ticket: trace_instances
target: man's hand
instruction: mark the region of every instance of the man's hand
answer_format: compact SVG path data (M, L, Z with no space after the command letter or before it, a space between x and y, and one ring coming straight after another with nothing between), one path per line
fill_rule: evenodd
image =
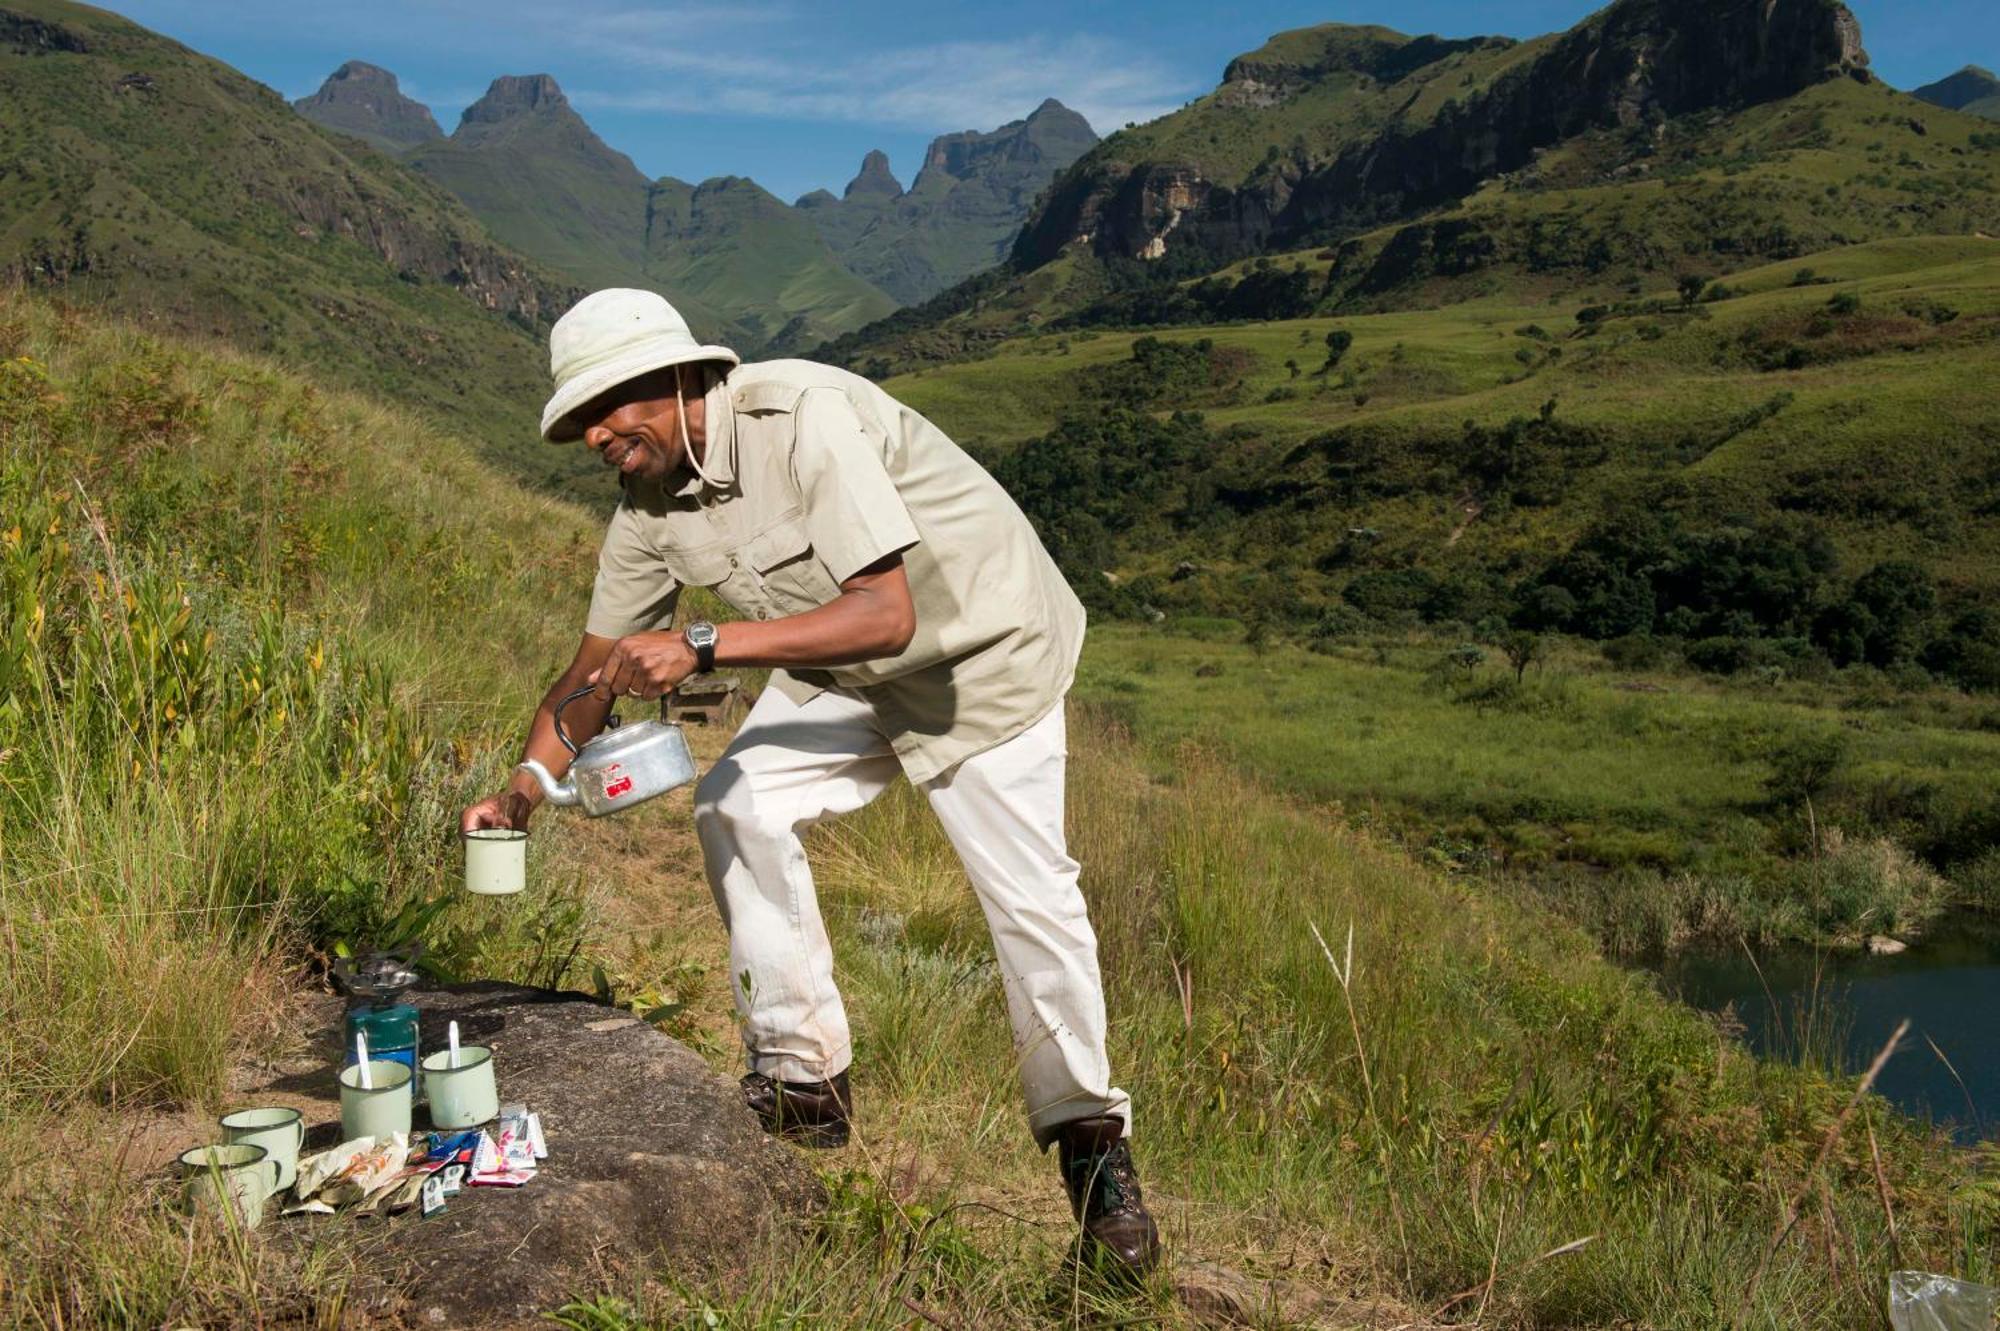
M529 799L519 792L510 790L478 802L464 809L461 820L461 831L472 831L482 829L501 829L526 830L533 806Z
M661 697L695 672L698 662L694 651L678 632L652 631L629 635L617 641L603 665L588 677L598 698L610 701L622 695L649 700Z

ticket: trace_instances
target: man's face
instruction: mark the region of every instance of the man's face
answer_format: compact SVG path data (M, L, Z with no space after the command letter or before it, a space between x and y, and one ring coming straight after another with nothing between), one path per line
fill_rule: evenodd
M662 481L681 467L685 460L673 370L653 373L619 386L580 409L577 416L584 428L583 441L609 466L616 468L624 478Z

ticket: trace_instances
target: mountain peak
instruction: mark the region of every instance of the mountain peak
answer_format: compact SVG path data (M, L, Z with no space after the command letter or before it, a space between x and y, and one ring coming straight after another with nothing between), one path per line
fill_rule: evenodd
M937 186L939 175L962 181L988 173L1001 163L1023 165L1053 160L1055 168L1031 167L1029 175L1051 176L1097 143L1097 136L1084 117L1050 97L1025 118L1009 122L992 131L969 130L938 136L928 147L925 162L912 189L919 193Z
M883 151L876 149L868 152L864 158L858 173L846 186L842 197L849 200L857 195L878 196L893 199L903 195L903 188L891 171L889 159Z
M1912 95L1924 101L1952 110L1963 110L1990 116L2000 116L2000 78L1984 67L1969 64L1957 72L1936 82L1914 90Z
M315 93L292 104L300 114L324 126L359 137L393 153L443 137L429 108L403 95L394 73L365 61L349 60L332 73Z
M329 83L349 83L382 85L392 91L400 91L398 80L392 72L367 62L358 60L350 60L343 63L328 79Z
M464 111L461 123L493 123L523 115L568 110L569 103L554 79L548 74L528 75L505 75L495 78L484 95Z

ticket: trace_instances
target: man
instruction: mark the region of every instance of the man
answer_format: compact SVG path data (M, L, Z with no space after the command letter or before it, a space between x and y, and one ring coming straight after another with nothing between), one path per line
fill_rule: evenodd
M552 393L541 422L549 442L581 440L619 473L624 496L607 529L582 645L535 714L524 753L560 776L569 758L553 731L553 704L587 682L596 692L567 709L566 729L596 734L617 696L657 699L690 675L720 667L774 667L770 685L695 794L695 818L710 883L730 935L731 970L751 1071L742 1081L747 1101L769 1130L810 1145L844 1145L850 1127L849 1030L799 833L813 822L864 806L900 772L925 793L962 860L990 925L1001 967L1031 1130L1044 1150L1053 1143L1086 1243L1115 1269L1148 1270L1160 1252L1125 1140L1130 1101L1110 1083L1097 948L1064 836L1065 700L1083 638L1084 612L1016 505L985 471L925 419L858 375L800 360L745 365L726 347L697 345L680 315L657 294L613 288L586 297L551 332ZM463 827L524 827L541 797L536 780L518 771L506 791L465 810ZM682 586L712 587L743 619L669 628Z

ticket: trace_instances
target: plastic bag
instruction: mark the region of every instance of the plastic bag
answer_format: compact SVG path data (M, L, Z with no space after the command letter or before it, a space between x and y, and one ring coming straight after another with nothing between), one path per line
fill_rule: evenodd
M1894 1331L1992 1331L2000 1298L2000 1290L1939 1275L1912 1271L1897 1271L1889 1277L1889 1317Z

